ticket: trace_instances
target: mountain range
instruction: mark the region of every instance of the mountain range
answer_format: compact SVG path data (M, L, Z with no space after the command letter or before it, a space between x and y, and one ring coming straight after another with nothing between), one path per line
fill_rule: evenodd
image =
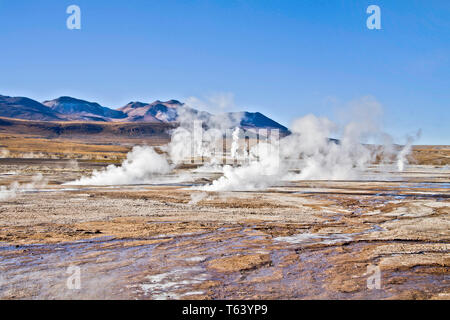
M163 101L157 100L151 103L137 102L131 102L120 108L116 109L112 109L101 105L95 102L91 102L71 97L65 96L52 100L48 100L41 103L26 97L12 97L0 95L0 117L28 120L51 121L114 122L149 123L177 123L178 117L182 108L198 115L203 119L207 119L213 116L212 114L191 108L176 100ZM262 114L258 112L247 112L243 112L225 113L224 116L236 119L240 119L240 126L247 129L252 128L257 128L278 129L283 132L288 132L287 128Z

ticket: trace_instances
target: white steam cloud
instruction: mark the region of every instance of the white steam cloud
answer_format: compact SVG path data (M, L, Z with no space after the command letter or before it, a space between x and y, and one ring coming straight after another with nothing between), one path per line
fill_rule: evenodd
M43 177L40 173L32 177L32 182L24 184L19 184L18 182L14 182L8 187L4 186L0 186L0 201L9 200L16 197L18 193L28 192L38 190L36 189L43 188L47 183Z
M409 136L407 138L407 142L400 151L397 156L397 167L399 172L403 171L405 166L408 162L407 157L411 152L412 150L412 146L413 142L419 138L420 138L421 132L419 129L415 137Z
M222 172L222 176L206 185L192 188L203 191L261 190L286 181L303 180L343 180L360 179L368 166L381 159L383 163L391 159L395 159L399 170L403 170L407 155L411 150L412 139L397 155L392 142L392 138L381 130L382 106L373 98L365 97L350 104L352 117L342 125L325 118L309 114L292 122L290 135L278 140L278 135L265 129L253 134L240 128L242 113L231 113L215 116L205 112L199 112L187 105L179 108L177 121L181 124L171 132L171 142L162 148L168 156L157 154L154 149L149 147L135 147L129 154L121 166L110 166L100 171L94 171L91 177L84 177L70 184L87 185L115 185L149 183L154 183L159 176L172 172L177 165L187 161L203 164L202 166L181 177L185 181L192 181L193 173ZM232 104L229 97L224 97L219 104L220 109ZM192 196L191 205L203 199L203 192ZM245 146L249 151L240 152L242 133L246 135ZM226 132L232 138L223 139ZM254 140L251 149L249 140ZM191 99L196 104L199 100ZM227 144L231 140L231 147Z
M273 145L267 142L261 142L258 146L254 146L249 152L254 155L248 163L243 165L234 167L226 164L223 168L223 176L208 185L198 188L205 191L247 191L264 189L280 180L281 167L280 166L278 152ZM255 154L257 151L257 157Z
M239 136L240 130L237 126L233 132L232 137L231 153L231 157L234 158L237 156L237 152L239 147Z
M193 193L189 196L191 196L191 201L187 204L195 205L199 202L203 200L208 197L208 194L205 192L202 192L198 193Z
M326 118L309 115L295 120L291 127L291 135L281 139L278 146L274 145L272 141L268 140L251 149L249 161L239 166L224 166L223 176L208 185L198 188L207 191L257 190L263 189L288 180L344 180L359 179L366 168L376 160L377 153L381 152L385 156L390 156L394 149L387 134L380 130L380 119L382 112L381 105L369 96L362 99L351 103L352 120L341 126ZM361 142L368 141L381 141L382 149L378 150ZM408 155L409 149L404 149L400 156ZM330 139L330 137L337 137L337 139Z
M180 125L171 132L171 142L162 149L168 153L170 159L174 164L178 164L184 161L188 158L208 158L212 164L217 163L222 151L222 144L224 133L230 128L239 126L243 113L230 113L214 115L204 112L199 112L188 106L179 107L177 121Z
M171 167L165 157L157 153L152 147L144 146L136 146L128 154L126 160L119 166L111 165L100 171L94 170L91 177L83 177L76 181L68 183L74 185L120 185L146 183L151 182L153 177L170 172Z

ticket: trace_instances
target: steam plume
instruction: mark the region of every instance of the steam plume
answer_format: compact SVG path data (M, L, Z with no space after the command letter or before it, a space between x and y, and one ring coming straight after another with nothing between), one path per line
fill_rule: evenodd
M209 184L195 188L205 191L260 190L290 180L342 180L361 179L364 171L375 162L377 155L382 154L385 159L397 159L398 170L403 170L406 157L411 148L411 141L396 155L392 143L392 138L381 130L381 105L369 96L351 103L353 118L343 124L335 123L327 118L310 115L294 120L291 126L291 134L279 140L270 138L266 130L259 130L256 136L259 143L252 147L244 160L240 159L233 167L223 162L229 151L233 159L239 158L239 138L241 130L239 126L242 115L238 113L215 116L205 112L198 112L188 106L180 107L177 120L180 124L171 134L171 142L162 148L167 153L168 158L155 152L151 147L135 147L129 154L121 166L110 166L100 171L94 171L91 177L84 177L70 184L110 185L152 183L160 175L170 173L176 166L184 161L200 161L203 165L194 172L223 172L222 176ZM224 133L230 132L233 127L231 147L227 145L229 139L223 139ZM192 197L192 204L197 203L200 195ZM368 145L367 140L377 144L379 148ZM192 180L192 176L188 174L180 178Z
M401 150L397 156L397 165L398 171L402 172L403 171L406 164L408 163L407 156L411 153L412 149L412 145L414 141L420 137L421 133L420 129L415 136L416 137L408 136L407 138L407 142L403 148Z
M16 197L18 193L30 191L40 188L44 187L47 183L40 173L32 177L32 182L24 184L20 184L17 182L12 183L9 187L0 186L0 201L9 200Z
M83 177L77 181L71 182L68 184L77 185L117 185L132 184L147 183L151 182L152 178L158 175L169 173L171 169L171 167L165 157L157 153L152 147L144 146L135 146L127 156L127 159L123 162L121 166L110 165L104 170L94 170L91 177Z

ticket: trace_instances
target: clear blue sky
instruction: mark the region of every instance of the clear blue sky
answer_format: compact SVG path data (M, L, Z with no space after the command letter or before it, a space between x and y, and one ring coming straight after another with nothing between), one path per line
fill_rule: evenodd
M335 118L335 107L363 96L371 95L383 105L385 113L385 128L401 142L406 134L422 129L422 139L416 143L450 144L450 0L392 0L388 1L316 0L273 1L257 0L176 1L166 0L151 1L127 0L52 0L0 0L0 94L26 96L42 101L64 95L70 95L116 108L132 100L149 101L175 98L183 100L190 96L202 97L219 93L233 93L237 108L261 112L286 125L294 118L309 113ZM73 3L81 7L82 30L66 29L66 8ZM366 29L366 9L371 3L380 6L382 31Z

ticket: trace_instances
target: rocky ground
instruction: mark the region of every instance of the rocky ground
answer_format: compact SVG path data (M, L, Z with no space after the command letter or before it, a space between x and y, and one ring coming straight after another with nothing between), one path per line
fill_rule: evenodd
M0 185L7 187L14 181L20 184L13 196L0 200L0 298L5 299L109 299L426 299L450 299L450 169L439 166L411 166L402 174L391 175L386 173L385 178L356 181L307 181L291 182L259 192L201 192L184 185L151 185L108 187L76 186L62 185L105 165L99 162L31 159L15 160L0 159ZM80 267L81 289L69 289L67 285L71 266ZM44 177L35 185L24 187L39 173ZM194 181L208 182L215 175L205 175ZM376 167L367 176L375 176Z

